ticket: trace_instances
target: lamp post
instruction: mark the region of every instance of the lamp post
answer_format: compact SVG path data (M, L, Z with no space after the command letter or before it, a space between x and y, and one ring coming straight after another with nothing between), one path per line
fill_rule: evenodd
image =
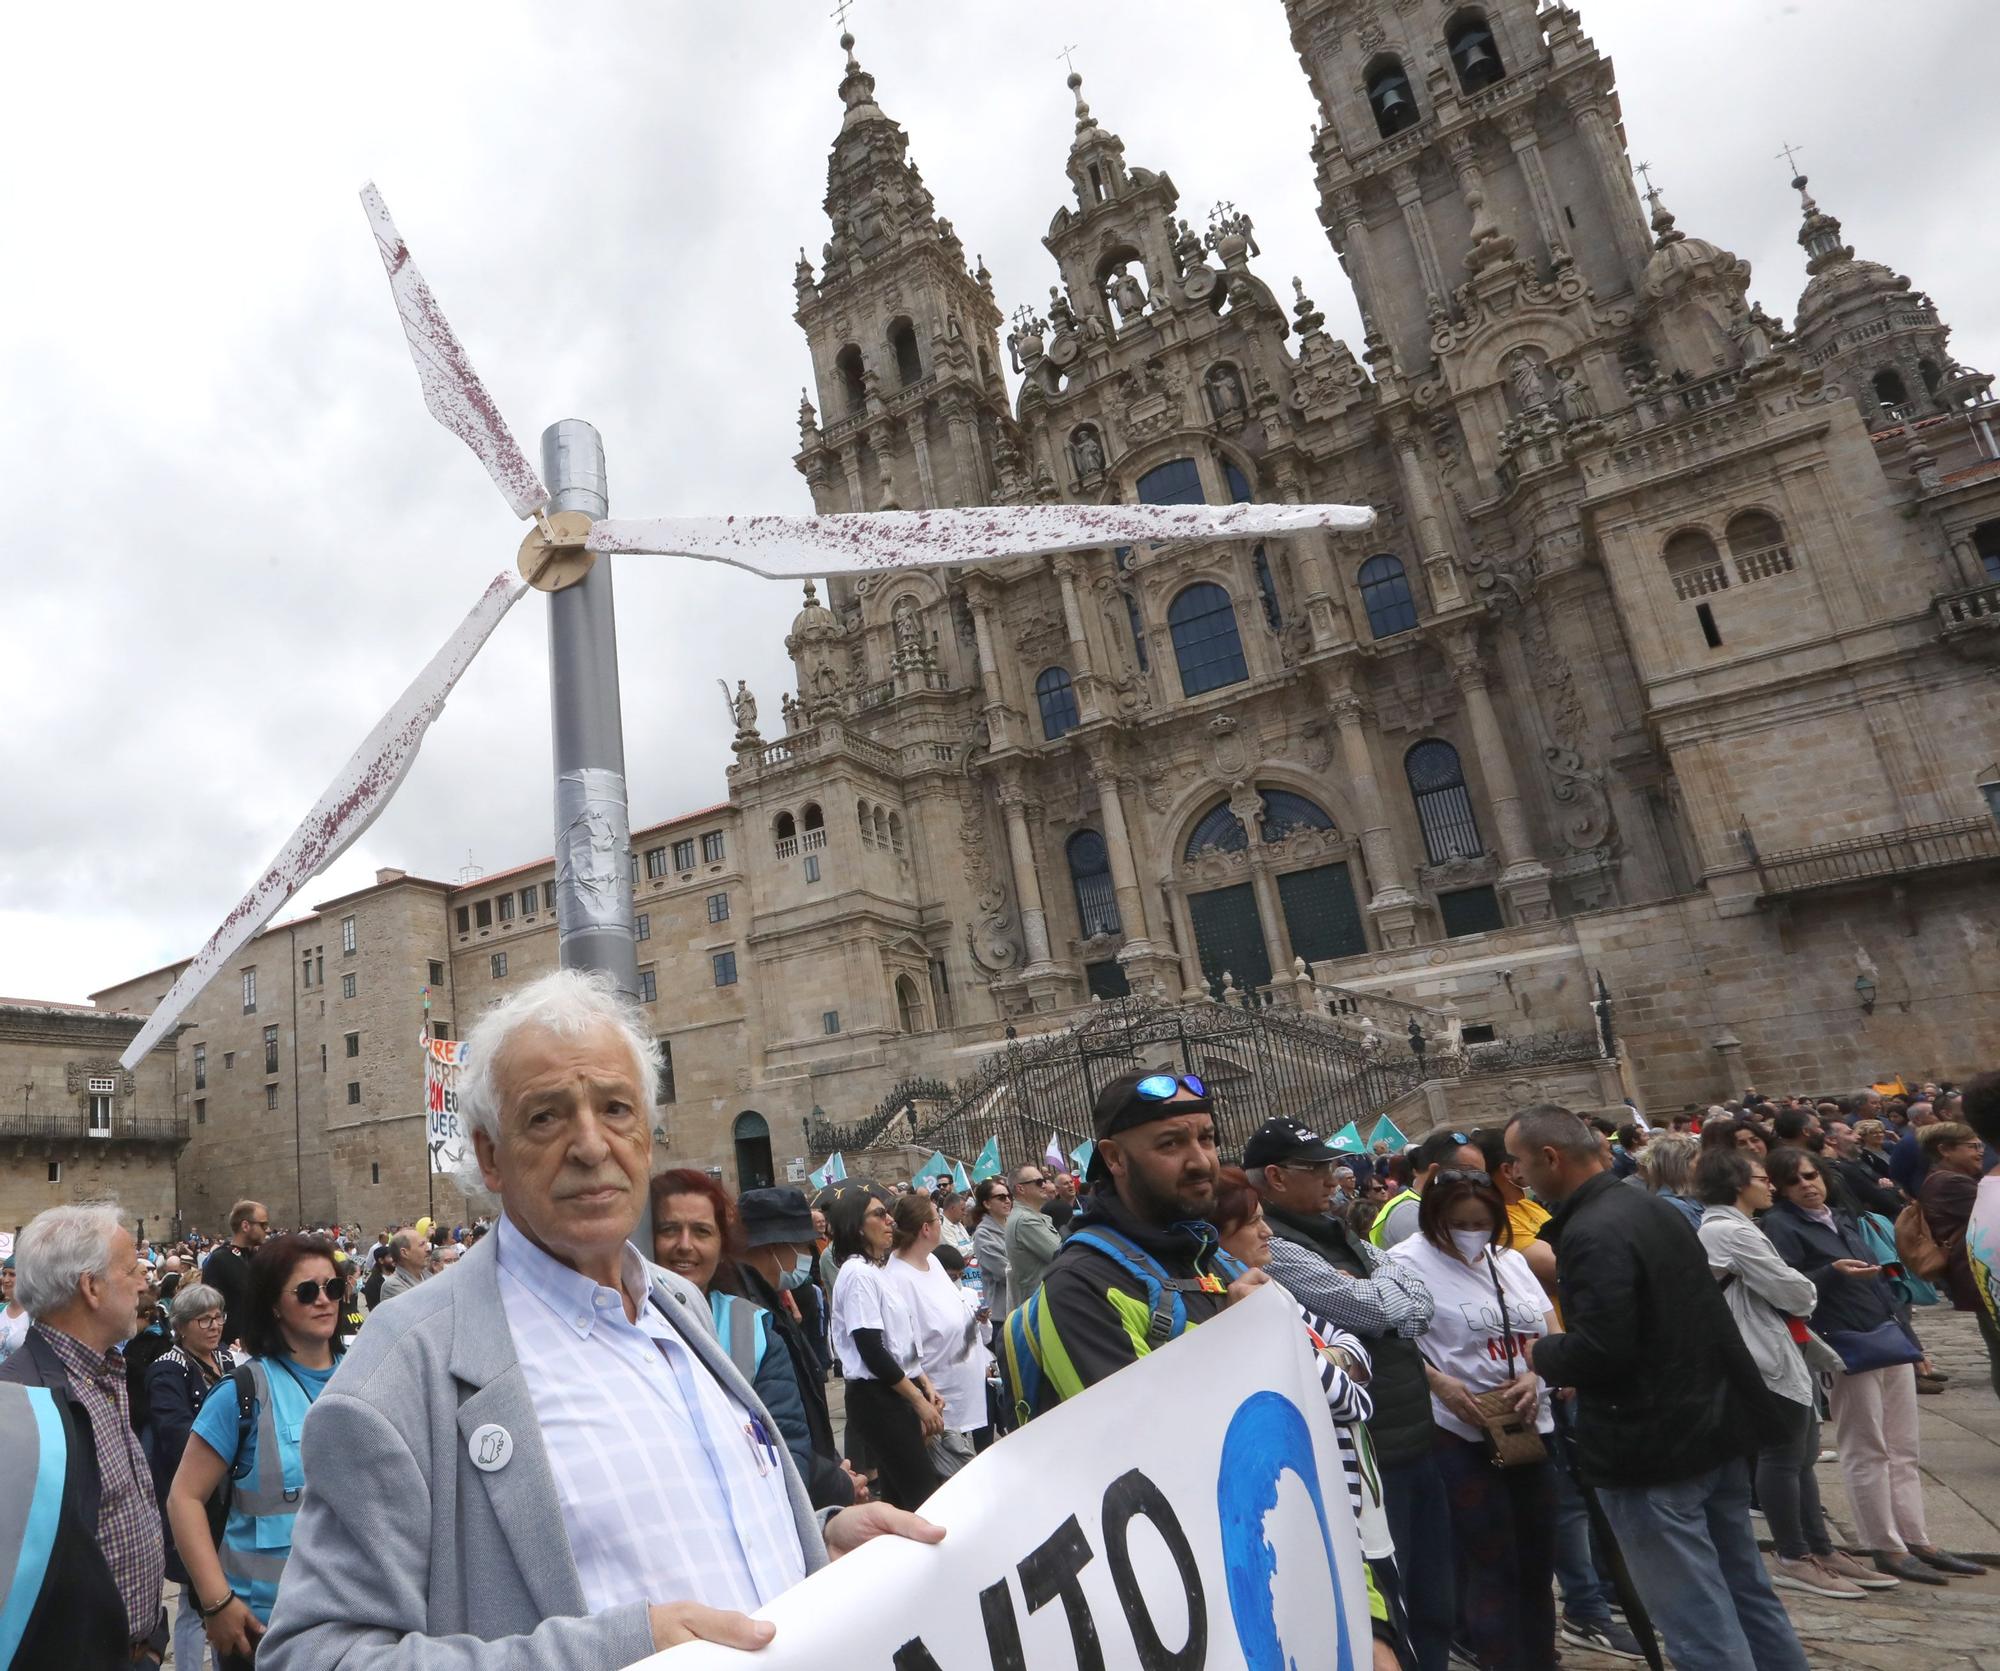
M1873 1015L1876 1005L1877 985L1865 972L1856 976L1854 986L1863 1014Z

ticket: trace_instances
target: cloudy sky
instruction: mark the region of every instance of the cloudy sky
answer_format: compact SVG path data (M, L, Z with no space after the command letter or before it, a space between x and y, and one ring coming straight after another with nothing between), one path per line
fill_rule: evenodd
M809 509L790 460L806 352L790 317L796 248L817 252L840 60L827 0L154 7L86 3L9 10L10 82L0 114L0 221L9 231L0 313L0 446L13 504L1 568L0 994L68 999L193 950L518 541L519 529L470 455L425 416L355 189L372 176L527 450L556 417L587 416L605 432L618 514ZM1582 0L1586 26L1615 61L1634 158L1650 160L1682 227L1750 258L1764 305L1789 317L1804 277L1780 142L1791 141L1850 241L1932 291L1970 362L2000 363L1987 82L2000 27L1987 0ZM861 0L851 19L884 107L906 127L941 209L991 268L1004 306L1045 298L1054 270L1038 240L1063 196L1070 113L1058 51L1072 43L1098 118L1123 135L1131 162L1170 171L1196 224L1221 197L1253 213L1270 282L1301 274L1337 332L1358 340L1354 306L1317 224L1306 146L1314 111L1276 0ZM746 677L775 716L795 590L712 566L624 558L617 574L627 755L635 825L723 798L728 725L714 680ZM549 757L543 605L519 605L454 697L391 811L305 898L328 898L386 864L450 878L468 861L496 870L548 851Z

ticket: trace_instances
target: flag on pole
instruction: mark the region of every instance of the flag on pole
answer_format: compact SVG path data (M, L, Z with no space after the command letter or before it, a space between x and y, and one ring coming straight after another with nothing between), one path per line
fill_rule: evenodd
M826 1164L829 1181L834 1182L847 1180L848 1174L841 1151L836 1151L829 1158Z
M934 1150L931 1156L914 1175L913 1182L918 1185L925 1185L930 1179L949 1175L950 1164L940 1151Z
M1355 1122L1350 1120L1329 1142L1334 1151L1345 1153L1360 1153L1366 1147Z
M1379 1143L1387 1143L1392 1153L1400 1152L1407 1147L1407 1139L1390 1118L1385 1115L1376 1124L1370 1138L1370 1146Z
M1062 1170L1064 1159L1058 1134L1052 1131L1051 1138L1042 1158L1044 1168L1050 1170Z
M820 1167L815 1169L808 1174L808 1180L815 1193L824 1190L830 1182L829 1173L829 1163L823 1163Z
M1094 1140L1087 1139L1071 1152L1071 1158L1074 1163L1077 1175L1081 1178L1087 1174L1096 1148Z
M962 1163L954 1163L951 1175L953 1190L961 1195L969 1195L972 1187Z
M999 1175L1003 1169L1000 1159L997 1134L988 1139L974 1163L972 1177L975 1182Z

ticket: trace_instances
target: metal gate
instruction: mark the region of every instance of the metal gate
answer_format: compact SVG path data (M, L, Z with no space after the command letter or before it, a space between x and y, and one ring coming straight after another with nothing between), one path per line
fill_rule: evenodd
M1368 947L1347 864L1343 862L1278 875L1278 891L1293 955L1313 964L1366 952Z
M1224 973L1231 975L1236 988L1253 990L1270 982L1272 972L1253 888L1248 882L1191 895L1187 900L1204 981L1213 995L1221 993Z

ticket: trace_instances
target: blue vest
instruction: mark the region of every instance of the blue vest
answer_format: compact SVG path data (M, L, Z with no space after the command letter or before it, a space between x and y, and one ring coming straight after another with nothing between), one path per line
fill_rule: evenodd
M227 1520L218 1554L231 1588L267 1625L291 1548L294 1523L305 1489L300 1442L305 1417L314 1397L283 1365L274 1374L264 1358L251 1358L247 1366L253 1384L255 1445L252 1465L246 1476L235 1478ZM228 1381L218 1387L215 1395L234 1400Z

